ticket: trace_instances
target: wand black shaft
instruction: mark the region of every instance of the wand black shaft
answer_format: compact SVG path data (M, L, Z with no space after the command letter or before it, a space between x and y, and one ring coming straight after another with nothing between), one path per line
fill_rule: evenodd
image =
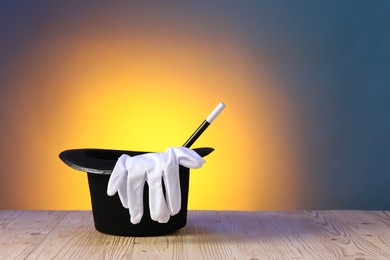
M214 120L221 112L225 107L225 104L221 102L217 105L217 106L204 121L192 135L185 143L183 146L189 148L198 138L206 129Z
M199 137L206 129L210 124L207 120L204 120L204 121L191 136L185 143L183 146L188 148L192 147L191 146Z

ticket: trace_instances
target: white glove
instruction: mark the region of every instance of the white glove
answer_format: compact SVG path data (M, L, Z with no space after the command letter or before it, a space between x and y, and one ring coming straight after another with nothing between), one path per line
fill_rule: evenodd
M160 223L164 223L168 222L169 218L179 212L181 207L181 195L179 173L179 164L189 168L200 168L206 161L194 151L188 148L182 147L168 148L164 153L147 153L131 157L125 154L119 157L108 182L107 194L112 197L117 191L121 202L124 207L129 209L131 223L136 224L140 222L144 212L143 205L143 193L145 182L148 182L149 190L149 204L151 219ZM164 198L162 178L163 178L166 192L166 202Z

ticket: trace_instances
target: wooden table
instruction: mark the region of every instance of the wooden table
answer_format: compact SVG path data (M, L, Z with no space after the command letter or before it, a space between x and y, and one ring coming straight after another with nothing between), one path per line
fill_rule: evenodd
M280 212L208 211L190 211L187 226L171 235L158 237L119 237L102 234L94 229L91 211L0 211L0 259L126 259L130 258L139 259L149 258L178 259L335 259L390 259L390 211L312 211Z

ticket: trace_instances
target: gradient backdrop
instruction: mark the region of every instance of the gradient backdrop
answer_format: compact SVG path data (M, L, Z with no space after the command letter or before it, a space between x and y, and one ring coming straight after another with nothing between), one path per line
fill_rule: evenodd
M101 2L1 1L0 9L0 209L90 209L87 176L64 165L57 157L62 150L76 148L97 148L160 151L169 146L182 145L220 100L228 106L193 147L211 146L216 149L202 169L191 171L189 209L273 210L302 209L390 209L390 1L384 1L301 1L189 2L142 4Z

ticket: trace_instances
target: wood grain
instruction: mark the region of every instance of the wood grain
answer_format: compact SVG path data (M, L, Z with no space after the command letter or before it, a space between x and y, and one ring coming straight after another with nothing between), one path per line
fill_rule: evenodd
M121 237L106 235L98 232L94 228L91 211L0 211L0 259L157 259L322 259L390 259L390 211L310 211L280 212L210 211L189 211L188 222L186 227L170 235L157 237Z

